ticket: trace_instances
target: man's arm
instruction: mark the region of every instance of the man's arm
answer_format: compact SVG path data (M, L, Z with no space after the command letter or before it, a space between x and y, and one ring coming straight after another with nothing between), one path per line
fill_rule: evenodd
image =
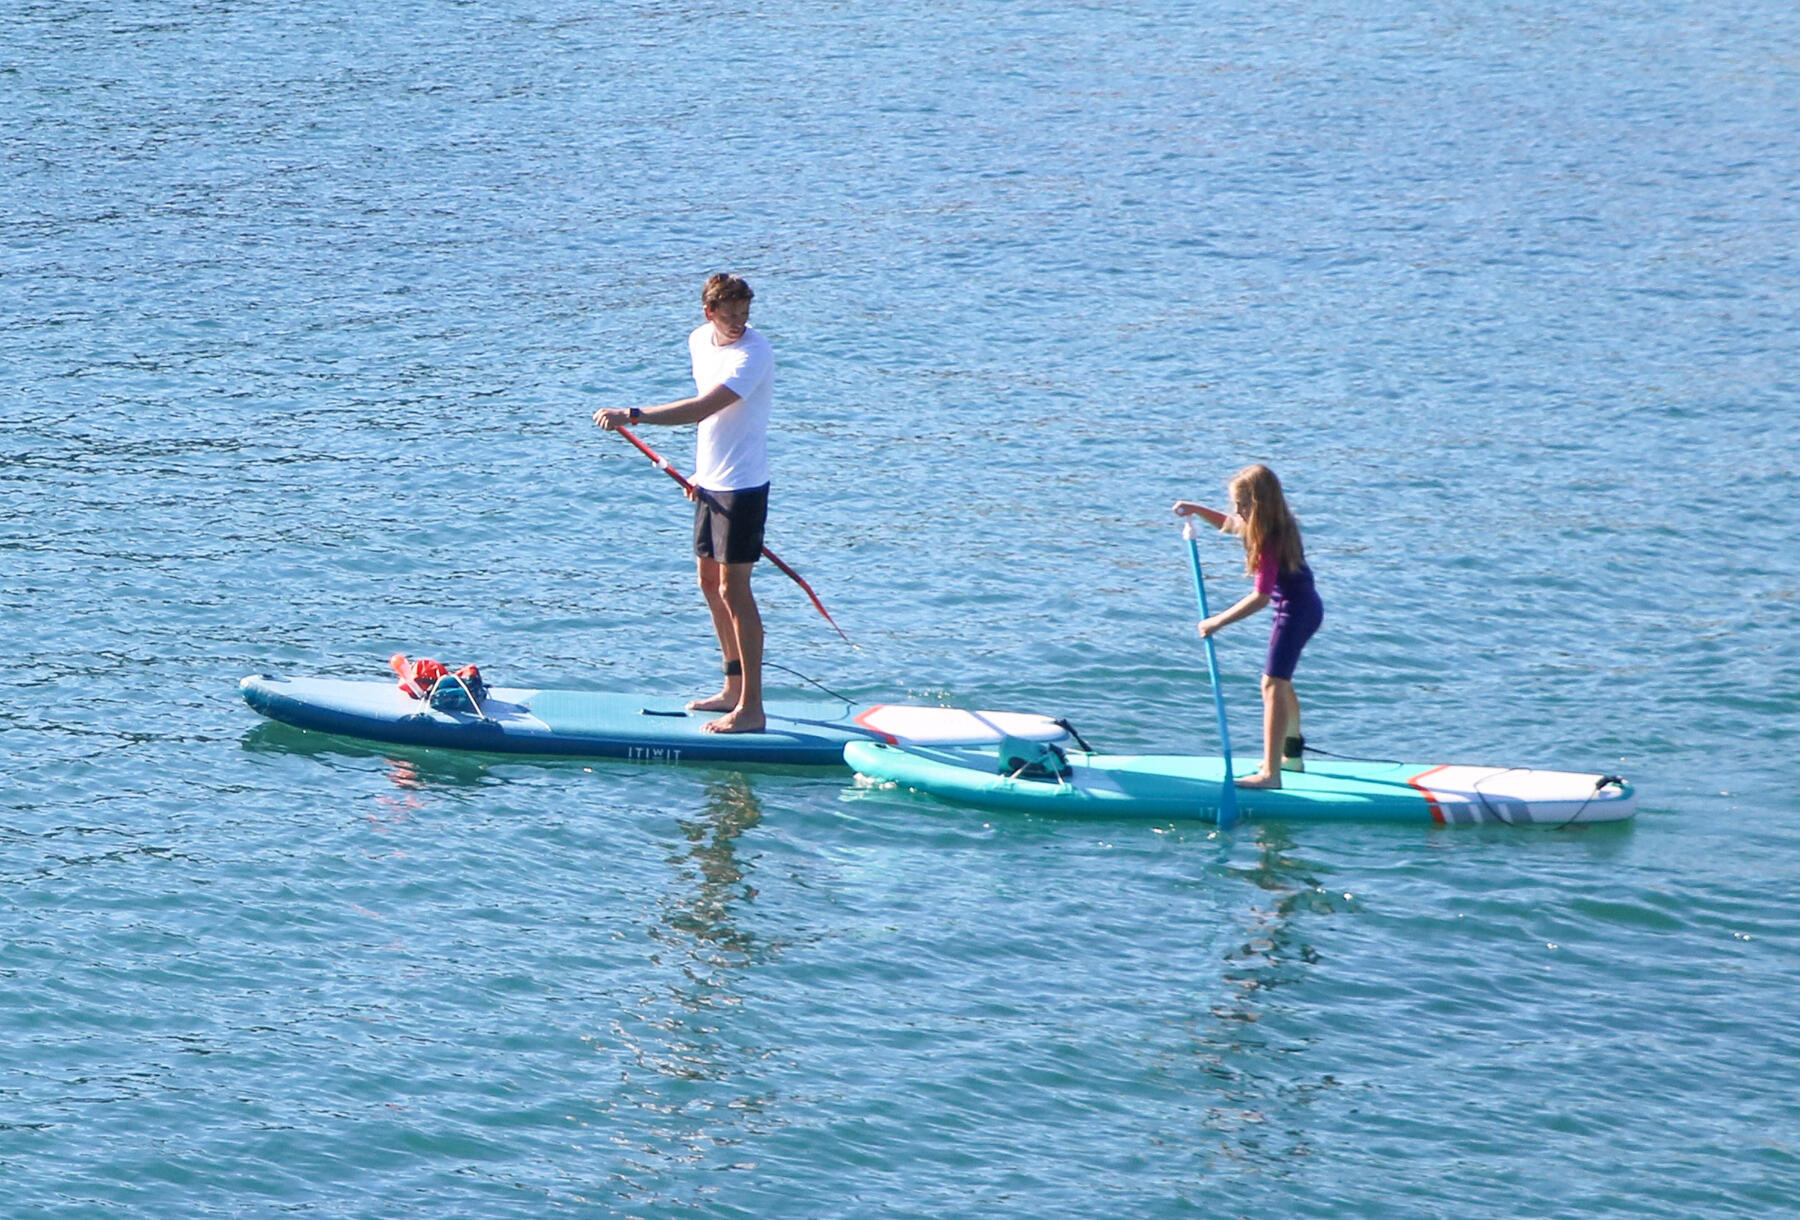
M703 394L651 407L636 409L636 419L632 419L632 409L602 409L594 413L594 422L604 430L612 430L621 425L638 424L669 426L700 422L739 401L741 396L725 384L721 384Z

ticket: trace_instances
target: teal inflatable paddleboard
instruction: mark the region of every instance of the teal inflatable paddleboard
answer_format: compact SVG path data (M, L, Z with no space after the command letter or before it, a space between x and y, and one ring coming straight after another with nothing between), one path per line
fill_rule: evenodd
M961 804L1040 813L1216 821L1225 769L1223 759L1176 755L1116 755L1006 748L1006 765L995 748L896 746L862 739L845 745L845 761L860 775ZM1304 772L1284 772L1281 790L1236 789L1239 817L1270 820L1368 820L1438 824L1493 824L1555 826L1623 820L1635 814L1635 790L1619 777L1520 768L1368 762L1312 762Z
M679 697L573 690L488 688L473 705L466 698L442 707L410 696L395 683L258 674L241 679L240 692L249 706L264 716L304 729L402 745L506 753L608 757L661 762L756 762L840 766L849 741L979 744L1016 738L1051 743L1068 736L1065 726L1039 715L898 704L857 705L830 701L772 701L766 704L768 729L755 733L717 734L704 731L717 712L689 712Z

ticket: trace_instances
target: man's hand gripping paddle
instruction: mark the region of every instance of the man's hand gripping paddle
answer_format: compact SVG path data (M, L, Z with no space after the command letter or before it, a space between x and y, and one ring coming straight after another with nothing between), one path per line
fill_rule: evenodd
M615 424L613 429L626 439L657 467L665 472L693 497L704 497L707 493L693 484L627 428ZM802 589L817 610L847 643L851 642L826 609L817 595L803 578L765 545L760 552Z
M1237 818L1236 794L1230 743L1214 642L1209 635L1203 640L1211 682L1218 730L1223 758L1223 778L1221 786L1217 823L1221 830L1231 830ZM1210 617L1197 543L1198 532L1193 516L1184 518L1183 534L1188 543L1193 578L1202 619Z

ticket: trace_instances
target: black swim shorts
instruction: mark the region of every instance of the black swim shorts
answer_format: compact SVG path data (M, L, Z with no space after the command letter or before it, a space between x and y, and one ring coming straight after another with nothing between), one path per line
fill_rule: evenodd
M767 512L769 484L754 488L734 491L701 491L695 510L694 551L697 557L727 564L753 563L761 556Z

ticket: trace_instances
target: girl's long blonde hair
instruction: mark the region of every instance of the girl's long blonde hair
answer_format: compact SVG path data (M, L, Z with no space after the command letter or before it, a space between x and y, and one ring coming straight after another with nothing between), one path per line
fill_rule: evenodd
M1256 463L1241 470L1227 483L1234 510L1239 511L1244 523L1242 538L1246 556L1246 572L1254 577L1264 553L1274 553L1279 574L1296 571L1305 561L1300 529L1286 502L1279 479L1268 467ZM1237 508L1241 490L1248 503L1246 510Z

